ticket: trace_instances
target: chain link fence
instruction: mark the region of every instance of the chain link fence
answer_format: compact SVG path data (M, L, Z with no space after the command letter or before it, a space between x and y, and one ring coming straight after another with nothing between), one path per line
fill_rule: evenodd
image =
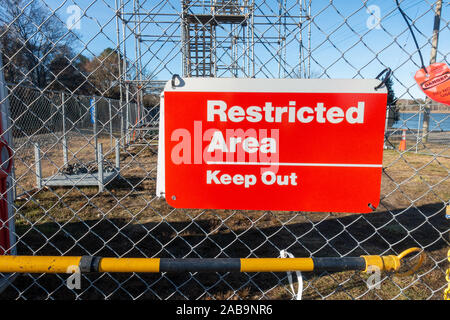
M13 214L15 242L11 250L21 255L87 255L111 257L206 258L233 257L278 257L283 249L298 257L335 257L397 254L409 247L420 247L426 252L426 261L414 275L400 278L392 274L383 274L376 288L367 287L368 276L354 271L304 274L304 299L441 299L447 284L445 276L449 243L449 222L445 216L450 197L450 108L424 99L413 79L414 72L420 68L408 29L401 19L394 1L224 0L220 1L172 0L151 1L133 0L60 2L51 0L0 0L0 35L4 76L7 93L0 103L9 106L10 125L2 131L11 134L14 157L14 177L7 190L14 193ZM173 75L213 77L300 78L373 78L386 67L393 69L385 139L380 207L368 214L174 209L155 195L159 106L159 96L167 79ZM66 287L66 274L2 274L9 283L0 295L4 299L292 299L287 276L283 273L245 273L125 274L82 274L81 289L74 290ZM88 165L101 163L97 159L99 143L102 147L102 166L115 166L116 150L119 145L120 174L105 183L105 189L80 184L39 186L35 176L44 179L67 172L69 167L88 168L78 172L78 181L86 180L91 172ZM437 1L403 0L401 4L413 25L423 54L430 50ZM449 43L448 2L442 1L437 60L448 63ZM398 151L404 129L406 133L407 151ZM99 120L91 122L93 103Z
M91 118L92 109L94 102L98 115L97 119L98 135L119 136L136 125L137 108L136 103L129 103L129 107L122 114L121 110L120 101L113 99L99 96L69 95L63 92L53 91L42 91L38 89L24 86L9 84L8 90L11 119L14 119L11 129L16 145L21 139L25 142L33 142L32 138L50 134L61 136L67 133L77 133L81 135L94 132L94 124Z

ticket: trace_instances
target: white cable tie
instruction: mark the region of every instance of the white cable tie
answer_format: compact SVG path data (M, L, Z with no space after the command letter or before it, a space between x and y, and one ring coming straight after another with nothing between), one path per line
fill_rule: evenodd
M288 271L287 274L288 279L291 290L292 297L297 300L302 300L303 282L302 275L300 271L294 271L296 272L298 287L297 293L295 293L295 291L292 276L292 272ZM280 257L283 258L294 258L293 254L290 253L283 249L283 250L280 251Z

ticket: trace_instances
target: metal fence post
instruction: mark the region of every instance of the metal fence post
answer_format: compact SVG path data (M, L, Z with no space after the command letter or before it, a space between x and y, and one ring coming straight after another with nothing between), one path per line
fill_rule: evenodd
M61 106L62 114L62 138L63 154L63 158L64 166L65 168L68 164L68 152L67 147L66 128L66 124L65 105L65 95L63 91L61 94L62 102Z
M130 142L130 124L129 120L130 116L130 103L128 102L126 106L126 140L126 144L127 146Z
M125 128L124 123L125 119L124 117L123 104L121 99L119 102L119 108L118 112L120 119L120 143L125 144L124 141L124 132Z
M120 143L118 139L116 137L115 142L115 167L117 171L120 171Z
M96 105L97 105L96 97L92 97L91 100L91 106L90 106L92 114L91 115L91 120L93 124L94 145L94 150L96 163L98 160L98 154L97 150L98 144L98 133L97 120L98 118L97 113L97 109Z
M112 120L113 122L112 114L112 110L111 99L108 99L109 115L109 122L110 140L110 144L112 148L113 142L113 137Z
M36 183L36 187L39 189L43 188L42 187L42 170L41 163L40 148L39 143L35 143L34 145L35 153L35 165Z
M98 157L97 155L98 163L98 186L99 192L103 192L104 188L104 184L103 165L103 148L101 142L98 146L97 151L98 149Z

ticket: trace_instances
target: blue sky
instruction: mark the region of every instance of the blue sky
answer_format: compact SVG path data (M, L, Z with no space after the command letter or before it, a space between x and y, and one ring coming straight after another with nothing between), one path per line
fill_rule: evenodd
M312 70L314 74L319 74L323 77L338 78L374 78L386 65L394 70L394 88L397 95L402 98L422 98L423 95L415 84L413 76L420 67L420 60L410 34L403 19L396 8L395 0L374 0L365 2L357 0L312 0L312 13L313 17L311 43ZM81 40L76 46L78 52L88 56L100 53L105 47L116 47L116 26L114 16L115 0L86 0L66 1L48 0L44 2L65 21L69 18L70 14L66 9L71 5L77 4L82 10L79 33ZM168 79L172 73L181 73L181 57L179 53L179 43L166 43L163 47L160 43L143 44L144 58L147 70L156 72L155 77L160 80ZM400 5L414 22L414 26L421 32L415 31L426 65L430 60L431 39L434 16L434 1L422 0L403 0ZM449 63L450 40L449 13L449 2L444 0L440 27L439 52L436 61ZM165 0L161 1L147 0L144 9L149 12L163 12L180 13L180 0ZM276 65L271 57L270 51L277 48L273 45L267 49L257 49L256 54L260 61L258 68L269 70L272 75L277 75ZM148 26L148 33L180 35L179 22L171 24ZM381 28L368 29L367 22L371 15L365 9L373 4L380 8L381 19ZM291 67L295 65L298 58L297 41L291 41L286 53ZM256 1L256 5L261 4L261 11L276 12L278 0ZM127 42L128 57L134 60L134 42L131 38ZM277 31L273 28L256 27L261 34L270 35ZM294 0L286 0L293 13L298 9ZM267 76L267 72L258 72L257 77ZM294 31L290 36L298 37Z

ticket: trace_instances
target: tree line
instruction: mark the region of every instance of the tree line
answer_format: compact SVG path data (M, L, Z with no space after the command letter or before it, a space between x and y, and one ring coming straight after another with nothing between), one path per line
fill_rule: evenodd
M36 1L14 0L0 0L0 36L1 50L5 79L7 83L21 84L48 90L65 91L82 95L98 95L119 100L120 95L119 82L119 64L123 66L123 57L118 55L116 50L109 48L104 49L101 53L90 58L80 53L76 53L75 49L80 43L80 36L74 31L67 28L65 22L53 12Z

